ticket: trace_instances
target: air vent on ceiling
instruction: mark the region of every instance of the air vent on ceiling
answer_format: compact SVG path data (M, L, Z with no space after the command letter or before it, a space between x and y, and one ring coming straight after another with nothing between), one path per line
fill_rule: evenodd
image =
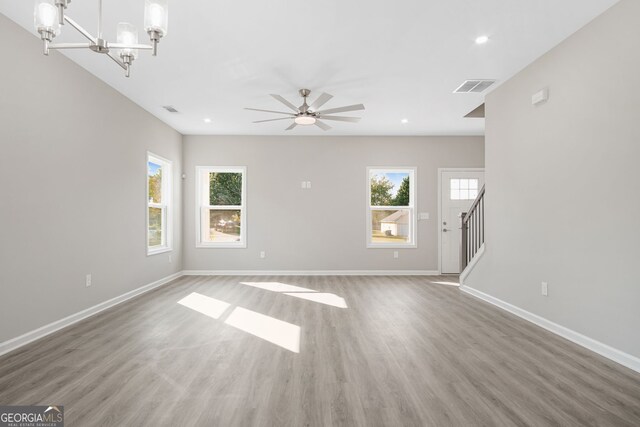
M176 113L179 111L172 106L168 105L169 106L163 106L164 109L171 113Z
M484 91L488 88L495 83L495 80L467 80L454 91L454 93L480 93Z

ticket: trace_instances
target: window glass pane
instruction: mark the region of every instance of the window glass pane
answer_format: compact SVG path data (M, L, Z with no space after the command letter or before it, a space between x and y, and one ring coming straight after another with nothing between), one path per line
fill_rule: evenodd
M459 189L460 187L459 179L451 179L450 182L450 188L453 189Z
M469 187L469 180L467 179L461 179L460 182L460 188L463 189L468 189Z
M451 192L451 200L460 200L460 190L456 189L452 189Z
M148 192L149 190L148 198L150 203L162 203L162 168L159 164L149 161L148 162Z
M148 246L151 247L158 246L162 245L163 241L162 231L163 215L162 209L160 208L149 207L148 210L149 219L148 238Z
M465 190L460 190L460 200L468 200L469 198L469 190L467 189L463 189Z
M410 206L410 174L407 172L390 172L372 171L370 178L371 206Z
M374 210L371 211L372 225L372 234L371 239L372 243L390 243L401 244L410 243L411 212L409 209L391 210Z
M478 194L478 190L476 189L471 189L473 190L469 190L469 198L475 200L477 198Z
M209 174L210 205L239 206L242 204L242 173L229 173L227 172L219 173L214 172Z
M472 189L478 189L478 179L470 179L469 182L469 188Z
M208 212L208 231L204 237L207 242L219 243L230 242L239 242L241 233L241 210L224 210L210 209Z

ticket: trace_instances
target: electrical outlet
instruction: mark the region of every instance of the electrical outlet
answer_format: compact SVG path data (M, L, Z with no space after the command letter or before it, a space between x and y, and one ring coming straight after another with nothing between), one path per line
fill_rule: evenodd
M260 258L264 259L266 256L266 255L265 251L261 251L260 254Z
M92 284L92 276L91 274L87 274L86 277L86 283L85 281L86 287L90 287Z
M171 263L172 263L172 255L169 255L168 258L168 262Z
M548 296L548 283L546 282L542 282L541 285L541 292L543 296Z
M393 253L393 257L396 259L399 258L399 253L398 251L394 251Z

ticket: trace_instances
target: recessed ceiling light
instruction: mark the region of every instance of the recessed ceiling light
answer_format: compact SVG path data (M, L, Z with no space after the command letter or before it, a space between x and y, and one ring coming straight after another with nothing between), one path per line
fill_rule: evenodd
M209 118L205 118L203 119L205 123L211 123L212 120Z
M407 124L409 121L409 120L405 118L401 120L402 125L403 124Z
M476 38L475 43L479 45L487 43L489 39L489 37L484 35Z

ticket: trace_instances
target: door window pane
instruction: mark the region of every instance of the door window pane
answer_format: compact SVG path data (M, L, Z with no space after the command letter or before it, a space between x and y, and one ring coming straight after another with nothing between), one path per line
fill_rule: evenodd
M478 187L479 183L478 179L450 179L450 200L475 200L478 194Z

